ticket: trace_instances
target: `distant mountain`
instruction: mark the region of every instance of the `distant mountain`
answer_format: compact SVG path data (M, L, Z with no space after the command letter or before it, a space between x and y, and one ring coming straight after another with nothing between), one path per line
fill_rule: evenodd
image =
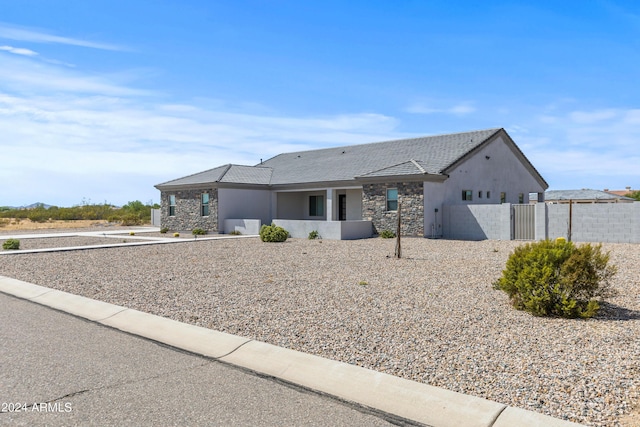
M46 209L50 208L53 205L49 205L41 202L37 202L29 205L23 206L22 207L22 208L27 209L32 209L37 207L42 206Z
M46 209L50 208L53 205L44 204L46 203L37 202L29 205L21 206L2 206L3 208L14 209L33 209L41 205Z

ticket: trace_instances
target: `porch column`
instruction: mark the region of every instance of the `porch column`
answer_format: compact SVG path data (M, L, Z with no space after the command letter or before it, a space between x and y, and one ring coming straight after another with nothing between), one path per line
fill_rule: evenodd
M327 187L326 192L326 221L332 221L333 219L333 208L332 204L333 194L333 189Z

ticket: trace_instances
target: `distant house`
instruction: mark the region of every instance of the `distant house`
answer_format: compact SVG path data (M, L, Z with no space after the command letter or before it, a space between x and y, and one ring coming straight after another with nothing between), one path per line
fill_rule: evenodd
M614 190L604 189L605 192L618 196L625 196L631 193L637 192L640 191L640 190L634 190L629 186L627 186L625 190Z
M386 229L395 230L399 207L401 211L403 235L420 236L442 235L442 214L444 205L476 204L525 203L530 193L537 193L540 202L548 185L503 128L484 130L280 154L255 166L229 164L156 185L161 192L161 226L174 230L188 230L198 227L214 232L227 232L250 221L266 224L274 222L283 226L295 237L306 237L311 230L317 230L323 238L344 239L363 238Z
M546 203L558 203L558 204L571 202L576 203L616 203L621 202L625 203L634 202L634 199L620 195L614 194L611 192L588 189L583 189L579 190L554 190L545 192L544 199Z

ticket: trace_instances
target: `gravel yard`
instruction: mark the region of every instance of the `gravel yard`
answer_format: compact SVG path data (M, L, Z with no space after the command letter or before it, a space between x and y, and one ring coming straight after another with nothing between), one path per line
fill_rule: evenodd
M504 293L492 289L491 283L499 277L510 251L520 243L507 241L472 242L403 238L403 259L393 259L395 240L326 241L295 239L276 244L261 243L257 237L55 253L21 254L0 257L0 275L11 277L202 326L333 359L593 426L637 425L640 382L640 244L605 244L619 270L614 282L619 295L610 299L598 318L585 321L538 318L512 309Z

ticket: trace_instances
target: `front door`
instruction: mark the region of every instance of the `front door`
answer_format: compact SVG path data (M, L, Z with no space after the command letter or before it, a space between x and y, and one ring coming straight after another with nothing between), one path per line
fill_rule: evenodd
M341 221L345 221L346 219L346 194L341 194L339 195L338 196L338 220Z

